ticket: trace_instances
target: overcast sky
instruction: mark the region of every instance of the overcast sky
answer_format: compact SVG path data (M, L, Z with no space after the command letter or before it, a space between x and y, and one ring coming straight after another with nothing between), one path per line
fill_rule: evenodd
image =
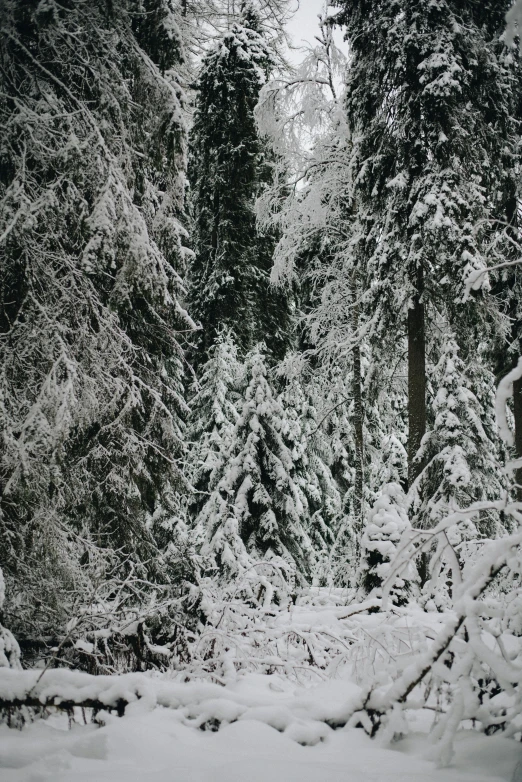
M324 0L294 0L296 8L299 1L299 7L296 12L288 27L295 46L301 45L305 42L313 43L318 31L318 15L324 11ZM337 45L344 48L340 31L335 37ZM300 59L298 53L294 52L291 59L295 61Z

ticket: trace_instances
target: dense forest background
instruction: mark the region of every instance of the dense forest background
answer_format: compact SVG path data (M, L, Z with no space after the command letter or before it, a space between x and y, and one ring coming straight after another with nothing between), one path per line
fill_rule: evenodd
M335 0L318 19L316 39L291 67L286 28L293 4L284 0L0 0L0 667L68 667L99 675L152 670L222 680L228 670L335 672L343 665L381 652L349 623L334 636L311 626L281 630L278 616L328 599L347 615L384 616L391 650L404 642L393 623L408 612L417 617L416 664L364 670L365 696L353 710L371 736L388 725L413 692L446 716L437 736L445 748L461 722L474 718L485 732L520 737L522 640L522 308L520 231L522 78L517 25L522 9L507 0ZM347 42L347 56L335 44L339 29ZM426 617L437 617L437 632L425 631Z

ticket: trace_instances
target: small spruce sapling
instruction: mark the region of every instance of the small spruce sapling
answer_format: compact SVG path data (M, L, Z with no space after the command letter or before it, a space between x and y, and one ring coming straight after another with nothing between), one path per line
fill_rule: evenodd
M408 500L418 526L425 528L433 527L447 514L467 506L476 501L491 499L501 493L500 477L501 470L493 435L483 424L484 414L478 399L471 387L470 377L459 355L458 347L454 338L448 338L444 344L438 364L435 368L433 382L437 392L433 403L434 413L433 429L425 435L418 458L426 465L410 490ZM498 533L498 518L490 512L477 521L478 532L470 527L469 534L495 537ZM484 396L492 387L492 376L484 370L480 374L476 368L473 373L479 378L479 390Z
M222 465L230 446L233 432L238 418L238 388L243 369L237 358L237 349L229 331L221 331L209 352L209 357L202 369L197 390L190 404L191 410L188 431L189 448L188 477L195 491L190 504L191 516L197 516L204 504L214 483L213 477Z
M383 586L386 581L390 601L397 606L406 604L412 592L412 584L418 579L414 564L410 562L395 573L394 562L401 539L412 528L405 509L405 496L400 486L396 482L384 485L368 516L368 522L364 530L361 542L361 563L359 573L359 583L363 595L382 596Z
M213 555L218 568L224 566L220 547L225 539L235 535L233 546L228 543L229 549L240 549L239 537L251 557L258 560L282 559L294 566L301 581L309 575L312 555L312 543L302 524L303 505L295 479L295 470L291 451L285 443L283 435L285 412L269 384L265 360L259 347L247 358L244 396L241 413L234 429L230 449L216 477L216 483L207 502L198 516L197 525L205 540L203 551ZM233 529L229 519L235 519Z

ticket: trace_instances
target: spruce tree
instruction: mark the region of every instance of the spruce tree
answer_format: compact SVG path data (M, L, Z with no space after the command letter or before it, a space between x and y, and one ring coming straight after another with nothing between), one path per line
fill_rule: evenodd
M412 528L405 509L405 496L400 486L395 483L385 484L368 515L368 520L361 539L361 562L358 580L364 596L369 595L381 598L383 585L386 583L392 604L400 606L406 604L412 592L412 584L417 578L414 562L394 572L394 562L402 536Z
M303 507L302 516L302 523L313 544L315 565L314 574L319 580L327 578L328 557L334 541L342 510L341 496L332 473L333 452L329 438L318 424L320 419L312 400L312 391L310 387L305 391L300 382L294 379L280 396L280 400L285 413L285 420L283 430L285 441L291 450L294 467L295 483L298 489Z
M495 434L495 426L492 420L494 378L479 363L481 356L476 355L471 377L459 355L459 349L453 336L448 333L442 347L439 361L434 368L432 381L435 391L433 406L434 421L423 441L421 454L425 467L410 490L410 504L415 517L414 525L425 529L435 526L449 514L480 500L492 500L502 495L501 466ZM497 537L501 531L497 514L487 513L475 523L482 537ZM481 399L472 391L473 384L480 389Z
M203 551L209 553L217 547L216 563L221 566L223 541L233 533L238 535L250 556L257 560L281 558L294 567L300 581L309 576L312 553L311 541L302 523L304 507L295 478L295 468L291 451L284 441L285 411L269 384L265 358L258 348L247 358L244 393L240 415L234 430L228 454L214 480L211 493L197 520L199 537L204 539Z
M280 359L287 348L290 319L290 308L287 294L270 288L269 279L275 242L274 233L256 227L255 203L271 176L271 162L267 147L260 138L254 114L261 89L274 65L273 57L260 29L258 18L250 3L245 3L241 17L217 42L204 59L197 86L196 107L192 132L189 176L191 181L195 255L190 272L191 285L190 290L191 312L201 326L193 358L197 366L205 360L220 328L228 328L243 355L264 339L271 355Z
M72 608L95 592L104 572L124 580L131 572L144 583L176 581L166 559L173 517L177 514L184 483L177 463L183 449L183 420L186 411L182 386L183 355L177 335L194 327L179 301L184 260L183 195L186 146L183 116L183 93L176 75L183 49L176 32L176 9L169 0L42 4L6 0L2 6L0 119L3 129L0 170L0 230L3 258L0 271L0 407L2 504L0 518L1 557L8 586L5 612L20 637L60 634Z
M486 331L504 328L497 301L488 295L486 248L490 246L492 218L496 217L495 194L502 181L502 172L491 161L498 150L497 129L491 119L492 106L502 97L503 74L501 45L495 51L484 19L491 10L457 1L420 2L409 0L375 3L339 0L342 11L338 18L345 23L353 54L348 80L347 103L348 125L354 139L352 159L356 184L354 195L358 211L366 222L362 270L372 314L374 348L381 353L390 336L406 331L408 364L409 478L411 483L423 468L416 456L426 429L426 360L428 339L438 311L448 305L448 317L466 353ZM466 281L476 274L474 296L467 296Z
M234 428L239 416L237 407L240 399L239 391L243 369L237 358L237 348L233 342L229 332L222 331L217 337L209 352L209 358L202 368L197 390L190 403L191 409L187 431L189 446L188 456L189 470L189 479L195 493L191 500L191 514L196 517L208 498L209 489L213 482L213 477L220 469L230 449Z

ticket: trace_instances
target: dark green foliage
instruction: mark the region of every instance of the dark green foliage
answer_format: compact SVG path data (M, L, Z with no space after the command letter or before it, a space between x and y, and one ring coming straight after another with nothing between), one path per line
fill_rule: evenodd
M253 561L280 557L295 567L296 577L301 581L309 575L313 554L309 535L306 529L305 504L299 484L292 452L285 442L286 411L271 388L263 355L258 348L247 358L240 414L230 438L230 445L213 477L210 495L197 520L200 537L205 540L203 551L214 557L221 570L225 565L230 573L244 565L241 541ZM239 537L234 546L237 561L223 560L223 540L230 537L231 541Z
M204 362L220 328L225 325L230 331L243 355L261 340L265 340L270 353L277 359L283 356L287 345L290 314L287 294L270 288L269 279L275 242L274 234L262 232L256 225L255 202L271 175L270 158L257 130L254 113L261 89L273 65L270 52L259 30L255 14L248 5L241 22L233 25L205 58L199 79L194 124L192 132L189 176L192 186L195 256L191 270L191 312L203 328L197 341L196 364Z
M506 50L491 41L492 35L483 25L488 12L482 8L478 18L474 3L441 1L420 3L407 0L395 0L390 3L338 2L355 55L348 81L347 108L349 125L358 135L357 164L364 172L357 182L361 209L368 208L366 239L369 276L378 282L373 299L381 312L379 338L390 325L400 325L415 287L419 268L423 273L425 306L438 309L447 305L451 322L466 323L470 341L474 339L473 324L488 317L500 327L493 303L488 300L486 274L477 279L477 292L462 305L467 277L486 266L485 250L489 237L489 218L495 217L495 201L502 178L512 174L500 171L499 162L511 153L499 150L499 136L512 148L514 137L508 113L493 108L506 105L510 76Z
M0 120L3 130L0 151L0 228L2 261L0 273L0 382L1 478L0 555L8 584L6 614L21 636L60 633L73 605L93 599L105 576L114 585L118 576L169 583L169 548L184 486L177 462L183 451L184 404L181 382L183 355L177 333L191 329L192 323L178 302L184 260L182 219L185 148L182 94L173 69L181 55L172 4L166 0L141 4L132 0L48 3L5 1L2 5Z
M403 350L408 359L408 477L411 484L425 466L421 442L427 425L434 423L426 381L426 360L440 356L447 323L454 334L462 361L471 364L478 353L504 340L508 328L502 294L492 289L487 267L505 260L509 240L498 218L513 197L517 160L517 122L514 111L513 89L517 78L516 56L499 40L503 22L496 3L475 4L459 0L396 0L372 3L356 0L339 0L339 21L345 25L353 56L348 75L346 105L348 126L352 135L353 201L360 229L357 244L360 282L363 290L362 319L369 322L370 364L375 377L384 376L392 355L398 367ZM468 459L485 464L490 457L490 443L475 427L473 436L463 444ZM479 397L491 383L486 366L475 390ZM486 493L497 489L492 468ZM424 486L426 503L431 501L428 486Z
M410 488L411 510L418 528L428 528L436 526L449 514L479 501L491 501L502 495L501 462L492 414L493 408L493 378L481 364L482 357L478 351L472 369L467 369L460 358L456 343L451 334L446 334L439 361L431 373L436 393L433 402L433 423L423 442L421 451L424 468L414 485ZM476 522L475 536L494 538L505 532L499 524L498 514L490 511L482 514Z

